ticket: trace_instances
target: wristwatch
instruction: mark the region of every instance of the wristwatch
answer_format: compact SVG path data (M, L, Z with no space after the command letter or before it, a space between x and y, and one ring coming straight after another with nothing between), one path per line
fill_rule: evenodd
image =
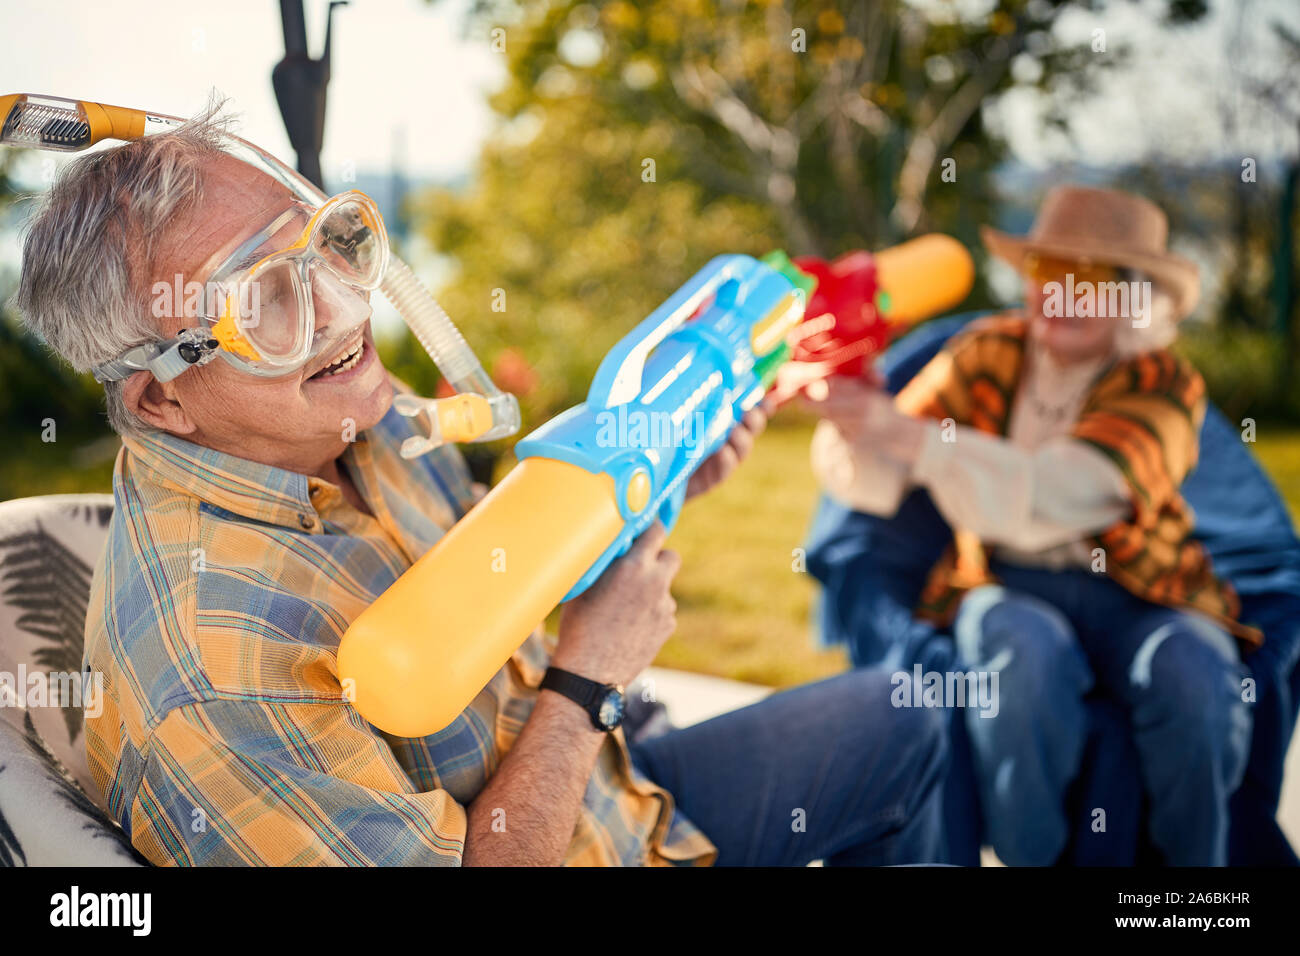
M598 731L611 732L621 725L625 716L626 706L624 690L620 685L604 684L585 678L571 672L552 666L547 669L539 689L554 691L579 704L588 714L593 725Z

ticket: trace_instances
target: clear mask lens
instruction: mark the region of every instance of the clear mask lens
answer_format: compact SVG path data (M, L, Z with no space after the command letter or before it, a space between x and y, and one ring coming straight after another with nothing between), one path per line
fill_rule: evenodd
M254 374L269 376L289 374L343 340L360 326L370 314L366 293L380 286L388 262L389 250L385 228L373 203L360 193L347 193L330 201L312 216L309 226L287 247L281 246L231 278L225 312L214 325L214 334L222 342L226 359Z
M269 264L243 287L250 315L241 316L240 329L265 362L290 363L300 357L305 347L306 330L296 264L288 260Z
M358 202L346 202L339 205L320 221L316 235L314 250L329 269L349 284L369 290L379 286L386 261L386 247L371 211Z

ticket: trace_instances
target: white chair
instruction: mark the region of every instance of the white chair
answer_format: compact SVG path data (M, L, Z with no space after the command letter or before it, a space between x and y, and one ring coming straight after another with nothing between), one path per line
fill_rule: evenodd
M0 866L134 866L143 863L107 811L90 777L85 754L81 692L81 663L87 602L93 568L103 547L114 501L110 495L57 495L0 502Z

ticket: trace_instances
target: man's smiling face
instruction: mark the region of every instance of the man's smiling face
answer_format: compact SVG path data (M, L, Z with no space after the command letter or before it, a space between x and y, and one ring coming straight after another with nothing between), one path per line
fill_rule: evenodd
M300 370L273 379L252 375L219 358L161 385L142 372L127 384L126 393L137 397L142 417L153 424L202 445L250 459L309 474L339 455L351 436L378 423L392 403L392 386L373 346L368 296L347 286L321 268L315 270L312 291L317 331L352 329ZM202 200L189 215L175 223L147 281L172 284L178 274L184 282L204 282L244 242L292 206L292 194L272 178L233 157L220 156L205 169ZM267 250L289 246L306 225L306 213L291 220L266 245ZM162 334L171 336L197 321L180 315L159 319Z

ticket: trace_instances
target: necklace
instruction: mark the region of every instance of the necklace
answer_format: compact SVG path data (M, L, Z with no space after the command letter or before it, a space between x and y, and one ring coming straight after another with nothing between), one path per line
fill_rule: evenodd
M1059 424L1065 420L1068 411L1075 405L1095 379L1093 374L1082 376L1079 382L1070 388L1063 399L1056 402L1049 401L1039 392L1039 378L1044 377L1040 373L1046 370L1041 360L1033 362L1029 372L1025 396L1038 417L1054 425Z
M1071 392L1065 401L1058 405L1050 403L1037 394L1037 389L1032 382L1028 397L1038 417L1057 425L1064 420L1067 411L1077 396L1077 390Z

